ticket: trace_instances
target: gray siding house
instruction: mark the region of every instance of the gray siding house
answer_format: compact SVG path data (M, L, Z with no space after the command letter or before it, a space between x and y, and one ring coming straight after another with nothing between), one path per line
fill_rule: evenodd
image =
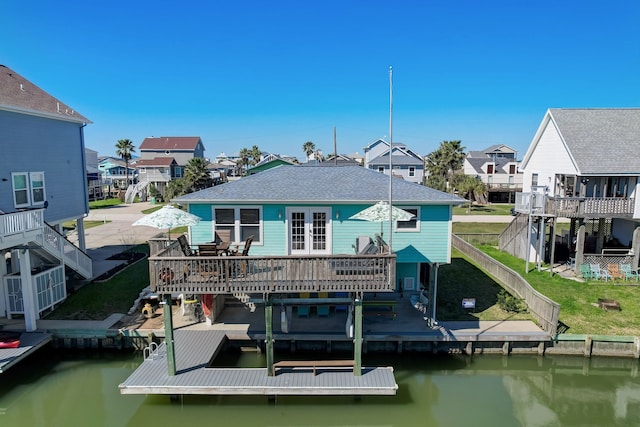
M1 263L2 290L0 294L0 317L16 315L24 316L27 330L35 330L35 321L43 311L51 308L66 297L65 266L72 268L89 279L92 274L91 259L60 235L62 222L77 220L80 246L84 250L84 229L82 219L88 211L88 195L84 135L84 126L91 122L71 107L50 95L8 67L0 65L0 145L5 148L0 160L0 252L9 263Z

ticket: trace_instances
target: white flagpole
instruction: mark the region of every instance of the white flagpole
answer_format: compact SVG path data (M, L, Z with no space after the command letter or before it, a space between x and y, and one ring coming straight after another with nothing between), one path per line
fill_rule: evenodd
M392 252L392 239L393 227L392 194L392 181L393 177L392 166L392 158L393 136L393 85L392 68L390 65L389 70L390 99L389 104L389 137L390 141L389 158L389 176L390 174L389 183L389 221L390 225L389 240L389 254L393 253Z

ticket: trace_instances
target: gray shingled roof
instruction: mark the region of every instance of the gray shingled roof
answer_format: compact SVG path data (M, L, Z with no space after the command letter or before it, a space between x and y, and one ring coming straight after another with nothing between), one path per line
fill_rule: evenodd
M312 203L344 203L357 202L372 203L389 199L389 176L360 166L329 167L320 165L314 166L302 166L281 166L231 182L182 196L173 200L182 203L208 202L259 203L293 203L297 202ZM439 191L417 184L394 178L392 187L394 203L439 204L462 204L465 200L454 195Z
M613 174L640 174L640 109L635 108L627 109L549 109L550 114L576 163L580 174L608 175Z
M3 65L0 65L0 109L38 115L65 121L69 121L79 123L92 123L91 121L64 103L60 101L26 79L11 69Z

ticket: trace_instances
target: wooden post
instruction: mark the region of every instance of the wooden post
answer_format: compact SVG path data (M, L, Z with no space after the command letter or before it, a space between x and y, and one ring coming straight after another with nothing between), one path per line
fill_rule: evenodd
M362 372L362 344L363 340L362 336L363 324L362 316L363 308L362 299L357 297L355 300L354 333L354 375L360 376Z
M163 308L165 331L165 340L167 352L168 374L170 376L176 376L176 371L175 351L174 344L173 325L172 316L172 301L171 294L164 294L164 310Z
M270 295L266 300L265 307L265 348L266 352L267 372L267 376L275 376L274 364L273 333L273 325L272 321L273 303Z

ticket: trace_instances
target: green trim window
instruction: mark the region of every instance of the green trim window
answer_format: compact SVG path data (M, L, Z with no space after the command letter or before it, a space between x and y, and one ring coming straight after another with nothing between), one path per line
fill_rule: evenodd
M33 207L31 206L39 207L43 205L46 199L44 172L14 172L12 175L12 181L14 200L14 207L16 208Z
M259 206L244 206L242 207L217 207L213 208L214 232L219 231L228 231L230 234L230 240L235 243L246 241L248 237L253 236L253 244L261 244L262 240L263 227L262 216L262 208Z

